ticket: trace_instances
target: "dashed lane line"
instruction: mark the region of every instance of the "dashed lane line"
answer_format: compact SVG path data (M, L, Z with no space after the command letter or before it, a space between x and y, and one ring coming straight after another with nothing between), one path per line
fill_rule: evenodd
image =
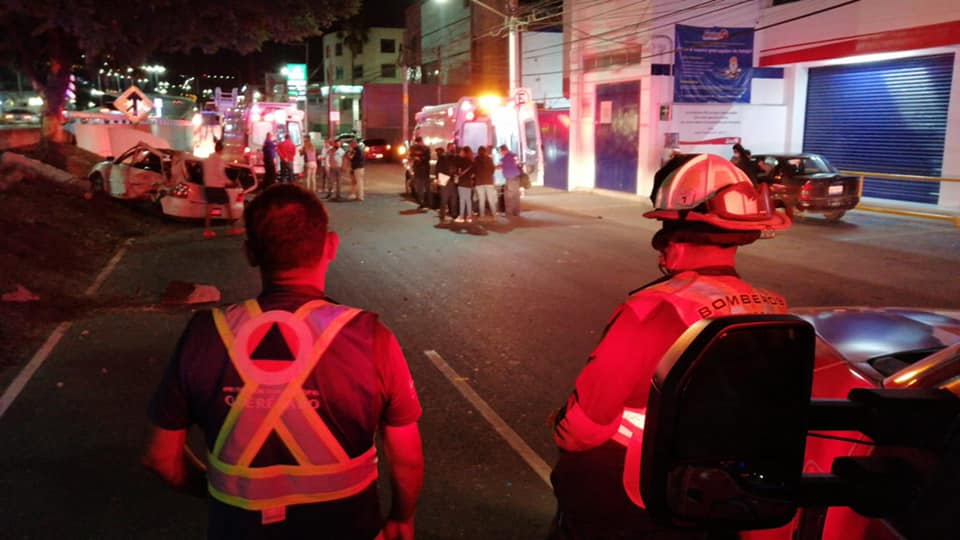
M43 364L72 325L73 321L64 321L58 325L43 344L0 396L0 418L2 418L36 372ZM87 297L95 294L115 268L134 239L128 239L118 250L84 293Z
M448 380L492 426L495 430L520 456L547 485L551 487L550 476L551 469L544 461L470 386L435 350L428 350L423 353Z

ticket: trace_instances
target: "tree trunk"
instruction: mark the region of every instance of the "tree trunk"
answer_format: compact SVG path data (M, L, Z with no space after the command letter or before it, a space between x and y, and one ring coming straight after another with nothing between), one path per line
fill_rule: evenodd
M64 129L63 115L67 102L66 92L70 81L69 69L57 61L52 61L44 84L34 81L34 86L38 88L44 99L44 106L42 130L42 136L45 141L60 143L68 141L68 134Z

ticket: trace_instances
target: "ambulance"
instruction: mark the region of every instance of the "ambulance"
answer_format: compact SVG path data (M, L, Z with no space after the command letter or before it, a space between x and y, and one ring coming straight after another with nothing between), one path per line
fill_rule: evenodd
M499 153L495 150L503 143L515 154L534 185L543 185L543 151L536 104L532 101L529 89L519 88L508 98L492 95L461 97L458 102L424 107L416 116L416 124L413 131L413 137L421 137L424 144L433 151L452 142L459 147L468 146L476 153L478 146L494 146L493 159L499 162Z
M256 102L249 106L231 108L224 113L223 127L224 161L249 164L258 177L264 175L264 166L262 148L267 133L272 133L276 144L283 138L289 137L297 148L293 169L296 176L302 175L304 170L304 160L301 152L304 141L304 111L298 109L295 103L282 103Z

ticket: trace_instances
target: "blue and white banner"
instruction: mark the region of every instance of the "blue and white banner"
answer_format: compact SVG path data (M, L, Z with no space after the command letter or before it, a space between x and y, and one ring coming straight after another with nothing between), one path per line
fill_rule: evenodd
M750 28L710 28L676 25L676 44L674 78L674 103L749 103L753 63L754 30Z

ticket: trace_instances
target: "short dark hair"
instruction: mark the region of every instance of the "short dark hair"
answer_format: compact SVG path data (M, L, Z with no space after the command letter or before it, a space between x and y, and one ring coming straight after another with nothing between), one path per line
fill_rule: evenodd
M252 201L244 212L248 246L256 261L263 270L269 272L309 267L319 262L323 254L328 228L328 215L322 203L314 194L294 184L279 184L270 187Z

